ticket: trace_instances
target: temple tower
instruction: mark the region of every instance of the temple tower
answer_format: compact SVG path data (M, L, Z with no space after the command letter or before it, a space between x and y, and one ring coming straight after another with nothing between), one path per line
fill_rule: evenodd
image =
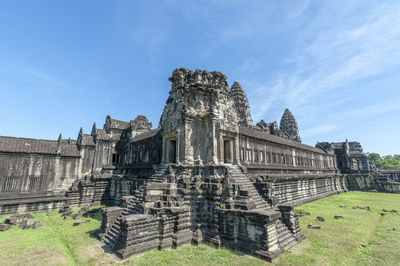
M297 123L293 115L290 111L289 109L285 109L285 111L281 119L280 124L280 130L290 139L299 142L301 142L301 138L299 134L298 127Z
M239 116L240 122L240 126L249 127L253 126L253 119L252 121L250 110L250 106L246 94L239 83L235 81L231 88L230 93L235 102L235 106Z
M202 164L214 164L229 163L236 164L238 161L238 145L239 117L235 106L235 102L229 92L226 76L219 72L211 72L199 70L193 71L183 68L179 68L174 71L169 79L172 83L169 97L164 108L160 121L160 127L163 133L163 163Z

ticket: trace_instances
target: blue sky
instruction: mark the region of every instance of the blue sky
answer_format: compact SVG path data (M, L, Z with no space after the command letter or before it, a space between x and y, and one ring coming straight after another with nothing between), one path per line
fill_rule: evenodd
M279 120L287 106L297 119L304 143L314 146L317 141L343 141L347 138L361 142L365 151L386 154L400 154L399 134L400 130L400 1L250 1L173 1L40 1L0 1L0 123L0 135L55 139L61 131L64 137L76 138L80 127L89 132L94 121L101 128L108 113L114 118L128 121L144 113L156 128L170 88L168 78L176 67L196 68L220 71L227 75L230 86L236 79L247 92L254 122Z

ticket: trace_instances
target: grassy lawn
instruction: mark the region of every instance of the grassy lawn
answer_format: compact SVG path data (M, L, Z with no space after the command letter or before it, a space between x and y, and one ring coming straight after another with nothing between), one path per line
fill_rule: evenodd
M383 216L379 215L383 209L400 211L400 194L392 194L357 192L351 192L334 196L299 207L297 211L310 212L311 216L300 216L300 224L303 234L308 238L293 248L278 259L274 264L280 265L400 265L400 213L387 213ZM217 250L206 245L202 245L198 247L187 246L174 250L150 251L141 256L133 257L125 261L118 261L103 250L99 244L93 237L93 232L100 227L101 219L100 212L91 218L91 222L74 227L71 225L76 221L71 218L63 219L57 211L47 213L34 213L35 220L40 220L45 224L45 228L21 230L15 227L5 232L0 232L0 265L108 265L113 264L140 265L266 265L266 262L252 257L239 254L226 249ZM309 223L321 225L321 230L310 229L306 228ZM351 208L358 205L371 207L371 211ZM314 220L318 216L323 216L326 220L322 222ZM335 220L334 215L342 215L344 219ZM362 247L357 241L365 242L368 247ZM2 216L0 220L4 220L8 216ZM339 208L345 204L348 208Z

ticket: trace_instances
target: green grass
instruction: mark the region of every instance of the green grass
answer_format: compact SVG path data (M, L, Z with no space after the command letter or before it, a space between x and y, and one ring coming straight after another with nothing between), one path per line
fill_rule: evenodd
M310 212L311 216L303 216L299 218L302 232L307 239L287 252L275 263L279 265L302 265L306 264L321 265L400 265L400 215L396 213L386 213L381 217L382 209L395 209L400 212L400 194L394 194L355 192L351 192L334 196L299 207L297 211ZM311 223L321 225L322 230L308 229L307 225ZM370 206L371 211L351 208L358 205L363 206ZM326 220L322 222L314 220L318 216L323 216ZM342 215L344 219L335 220L334 215ZM360 241L367 244L366 249L356 242ZM340 208L340 205L346 205L348 208Z
M310 216L299 217L302 233L308 238L285 253L274 264L278 265L400 265L400 213L387 213L381 217L382 209L395 209L400 212L400 194L392 194L357 192L351 192L334 196L299 207L297 211L310 212ZM0 265L106 265L123 263L125 265L266 265L264 261L223 248L218 250L203 244L198 247L188 245L174 250L150 251L140 256L132 257L122 262L114 259L111 255L105 252L93 237L94 231L98 229L100 225L101 216L98 212L88 223L73 227L74 220L70 218L64 220L57 211L47 213L34 213L35 219L45 223L45 228L21 230L15 227L5 232L0 232ZM306 228L309 223L321 225L322 230L314 230ZM370 206L371 211L351 208L358 205L363 206ZM319 222L314 219L318 216L325 217L325 222ZM366 248L359 245L357 240L368 244ZM335 220L334 215L341 215L345 219ZM340 208L340 205L347 205L347 208ZM0 220L7 218L3 216Z
M99 212L92 218L90 223L86 223L79 226L71 226L76 221L71 218L63 219L58 211L52 211L48 213L33 213L35 218L30 220L39 220L45 224L44 228L20 230L17 226L13 226L10 230L4 232L0 232L0 265L75 265L93 264L102 261L103 257L105 262L109 259L107 255L103 253L101 248L96 245L90 235L99 228L101 221L101 213ZM10 215L1 217L1 221L10 216ZM89 218L82 217L80 220L84 220Z

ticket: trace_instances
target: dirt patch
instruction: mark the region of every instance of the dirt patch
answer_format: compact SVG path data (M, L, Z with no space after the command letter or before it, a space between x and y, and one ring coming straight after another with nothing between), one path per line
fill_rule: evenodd
M301 254L302 253L304 249L311 248L312 246L312 245L308 240L307 242L306 240L296 245L290 249L291 253L297 255L297 254Z
M63 251L55 249L51 249L49 250L34 250L21 256L18 258L12 257L14 258L3 258L1 263L4 265L25 265L23 266L32 265L70 265L67 259L64 255Z
M92 258L98 258L105 255L103 249L94 243L91 243L91 244L84 246L82 246L76 249L76 253L79 258L83 261L87 261L91 259Z

